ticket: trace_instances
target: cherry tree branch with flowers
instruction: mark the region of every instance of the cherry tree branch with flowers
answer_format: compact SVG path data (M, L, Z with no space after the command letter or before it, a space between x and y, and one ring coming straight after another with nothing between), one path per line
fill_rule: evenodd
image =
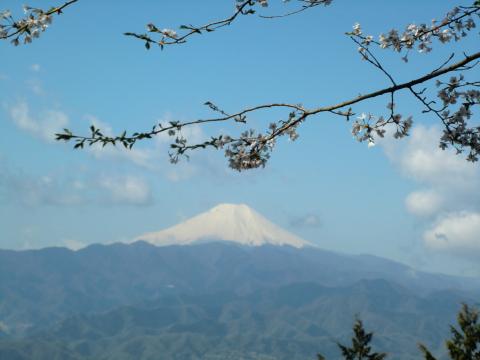
M462 55L460 59L453 54L439 67L419 77L406 82L398 83L391 72L386 69L379 59L375 49L390 49L399 53L406 63L411 51L416 50L421 53L430 53L434 42L441 44L457 41L475 31L476 21L480 16L480 0L476 0L471 6L456 6L442 20L429 24L409 24L402 32L394 29L377 37L365 34L360 24L355 24L347 34L356 45L361 58L383 73L391 83L391 86L330 105L308 109L299 104L273 103L259 105L231 113L222 109L209 100L204 104L219 116L183 122L173 121L167 124L156 124L148 131L129 134L125 131L118 136L107 136L98 128L91 126L89 135L77 135L67 129L55 135L58 140L75 142L74 149L99 144L104 146L120 144L130 149L139 141L164 133L172 137L170 159L174 164L194 150L208 148L223 149L231 167L239 171L266 166L279 137L286 136L295 141L298 137L297 128L309 118L326 112L334 114L352 122L352 133L357 140L368 142L369 146L374 145L377 137L383 137L388 126L395 127L394 138L407 136L414 120L397 112L394 96L404 89L422 104L424 113L430 113L441 121L444 131L438 143L441 148L454 147L458 153L467 152L467 161L477 161L480 154L480 127L473 125L473 111L480 103L480 81L466 79L480 62L480 52ZM147 33L142 34L130 32L126 35L143 41L147 50L157 44L162 50L167 46L184 44L194 35L208 33L230 25L242 16L256 14L258 7L268 7L268 0L235 0L235 11L228 17L199 26L181 25L179 31L161 27L151 23L147 25ZM235 122L248 125L250 114L275 109L285 109L285 118L271 123L263 133L248 128L235 136L223 134L199 143L190 143L182 134L182 129L190 126L222 122ZM8 11L0 12L0 39L13 38L12 43L19 45L22 36L24 43L29 43L47 28L53 14L60 14L63 9L79 0L72 0L59 7L46 11L28 7L24 8L26 19L14 20ZM366 113L356 114L352 108L367 100L387 96L388 116L377 116ZM264 18L274 18L294 15L320 5L327 6L334 0L295 0L301 5L298 9L284 14L271 16L259 15ZM426 94L426 87L420 89L416 88L434 80L437 88L437 101L429 99ZM451 78L443 79L448 74Z

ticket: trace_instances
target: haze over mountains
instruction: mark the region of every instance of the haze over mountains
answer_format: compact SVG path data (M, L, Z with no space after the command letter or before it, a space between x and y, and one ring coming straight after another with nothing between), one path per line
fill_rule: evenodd
M480 281L471 279L419 272L399 263L368 255L356 256L339 254L323 250L276 226L247 206L223 204L169 229L140 236L142 240L131 244L93 245L79 251L57 248L27 251L0 250L0 359L16 360L87 359L314 359L317 351L338 359L335 341L347 341L355 314L359 315L369 329L377 330L377 348L391 353L391 359L418 359L417 342L421 341L439 351L461 302L474 303L480 294Z

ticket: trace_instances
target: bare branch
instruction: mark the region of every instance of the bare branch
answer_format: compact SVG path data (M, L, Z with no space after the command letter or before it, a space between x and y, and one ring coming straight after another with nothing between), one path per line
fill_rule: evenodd
M255 4L257 0L245 0L236 5L236 11L230 16L224 19L212 22L201 26L185 25L181 25L179 29L187 31L183 35L179 36L176 31L169 29L161 29L151 23L147 25L147 31L151 34L156 34L160 36L160 40L154 40L149 34L140 34L129 32L124 33L124 35L133 37L145 41L145 45L147 49L150 49L151 45L158 44L162 49L168 45L173 45L185 43L191 35L200 34L204 32L212 32L219 28L230 25L238 16L252 14L255 12L252 8Z
M212 32L220 28L231 25L240 15L252 15L256 13L255 6L260 5L267 8L269 0L236 0L236 5L235 12L230 16L224 19L211 22L200 26L188 25L181 25L180 30L185 32L180 35L175 30L167 28L161 28L152 23L147 24L146 28L148 33L125 32L124 35L136 38L145 42L145 48L150 49L152 45L158 45L163 50L165 46L172 45L176 45L186 43L188 39L194 35L201 34L208 32ZM328 6L334 0L296 0L304 4L299 10L278 16L259 16L265 18L273 18L289 16L320 5ZM153 38L156 36L160 37L157 39Z
M331 4L332 0L298 0L303 3L305 4L298 9L284 14L278 15L267 16L265 15L260 15L259 17L267 19L271 19L282 18L290 16L297 14L314 7L321 5L327 6Z

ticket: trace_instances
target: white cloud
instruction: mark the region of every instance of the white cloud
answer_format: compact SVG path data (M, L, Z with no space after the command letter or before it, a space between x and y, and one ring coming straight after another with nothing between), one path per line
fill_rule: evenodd
M211 172L214 167L207 154L200 150L192 154L195 158L195 163L183 159L178 164L172 165L168 155L171 143L175 139L163 133L150 140L141 141L130 150L121 145L115 146L108 145L104 147L99 143L85 147L85 151L97 159L122 161L162 175L172 182L184 181L193 177L201 171ZM56 133L63 132L63 129L69 127L69 120L67 115L60 111L52 110L33 116L27 102L21 101L12 106L7 107L11 120L18 128L46 141L53 142ZM182 129L182 135L192 143L200 143L207 137L200 126L193 125ZM85 119L90 124L101 130L104 135L113 137L118 133L108 124L91 115L86 115ZM156 123L168 124L166 121L157 120ZM36 90L42 91L40 87Z
M85 195L71 188L69 181L62 181L51 176L43 176L37 177L23 172L16 169L10 169L3 165L0 174L0 201L11 202L28 206L52 205L55 206L66 206L77 205L85 203Z
M436 127L417 126L413 129L409 138L402 142L386 140L381 143L387 155L403 174L420 185L422 189L413 191L406 197L405 204L408 211L414 215L423 218L428 229L423 233L423 239L428 248L452 252L458 254L467 254L470 248L480 240L480 230L478 226L480 217L480 167L476 164L467 162L464 156L455 154L452 150L443 151L437 146L442 132Z
M441 209L443 204L443 200L442 196L433 190L427 190L425 191L417 191L410 193L407 197L405 201L406 207L409 212L415 215L428 217L437 214Z
M473 256L478 256L480 253L480 213L464 212L459 213L452 213L438 220L433 227L428 230L424 233L424 239L427 246L433 249L447 251L459 252L464 255Z
M41 70L41 66L40 65L35 63L36 64L32 64L30 67L30 70L34 72L39 72Z
M108 200L116 204L144 205L148 205L152 203L152 195L151 190L147 183L141 178L130 176L118 178L110 177L103 177L99 182L99 186L109 194Z
M18 128L46 141L53 142L55 138L54 134L59 132L68 125L69 121L67 115L60 111L52 110L45 112L40 118L32 116L28 105L26 102L22 101L8 109L12 121Z
M128 175L117 176L115 175L96 177L83 174L80 178L50 175L36 176L17 169L13 169L0 161L0 202L14 203L32 207L41 206L86 206L91 204L104 205L119 205L130 206L149 205L153 203L153 196L149 184L143 179L139 177Z
M308 214L303 216L294 218L290 221L290 225L294 227L305 227L303 228L310 227L320 227L321 225L321 221L320 217L314 214Z
M422 189L413 192L407 197L406 202L407 209L413 213L421 216L437 214L444 212L460 211L480 207L480 194L477 190L480 186L480 168L477 164L466 161L464 156L455 154L452 150L443 151L437 146L441 133L438 128L432 127L417 126L412 131L411 136L404 141L393 140L381 142L387 155L400 170L402 174L421 185Z
M211 172L215 166L207 154L200 150L192 154L195 158L195 163L183 159L176 165L171 164L168 154L171 142L175 140L166 134L160 134L149 141L141 141L131 149L127 149L122 146L103 146L99 144L85 147L85 151L97 159L124 161L147 170L163 174L169 181L176 182L186 180L196 175L201 171ZM63 132L64 128L69 127L69 120L67 115L61 111L51 110L38 115L32 116L28 103L23 100L7 108L11 119L18 128L46 141L53 142L56 133ZM182 129L182 133L192 144L201 142L207 137L200 126L192 126ZM118 133L108 124L91 115L86 115L86 120L92 125L101 130L105 136L114 136ZM156 123L166 123L165 121L157 121Z
M400 157L396 157L394 161L399 162L402 170L405 174L419 182L435 186L462 186L473 187L477 181L478 169L471 163L466 161L464 156L455 154L452 150L441 150L438 145L441 134L440 130L434 126L429 128L422 126L417 126L412 131L410 136L407 140L405 145L400 152Z
M75 251L77 251L86 247L88 245L84 243L76 240L71 239L67 239L63 241L63 246L64 246L69 249Z
M45 95L45 91L43 88L41 81L37 79L31 79L26 82L27 86L35 95L40 96Z
M157 163L155 161L155 155L153 151L148 149L141 149L137 148L127 149L123 147L119 146L118 147L108 146L102 147L102 144L94 144L93 146L86 148L86 151L90 153L94 158L99 159L105 159L110 160L114 159L127 161L135 165L149 170L153 170L157 167Z

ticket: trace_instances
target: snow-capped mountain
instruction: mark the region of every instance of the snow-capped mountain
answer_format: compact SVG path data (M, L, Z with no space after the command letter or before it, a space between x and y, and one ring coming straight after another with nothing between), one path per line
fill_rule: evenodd
M246 205L242 204L238 205L234 204L221 204L216 206L208 211L167 229L138 236L135 240L142 240L158 246L173 245L185 245L208 241L228 241L250 246L259 246L267 244L276 245L286 245L298 248L314 245L289 232L277 226L255 211Z

